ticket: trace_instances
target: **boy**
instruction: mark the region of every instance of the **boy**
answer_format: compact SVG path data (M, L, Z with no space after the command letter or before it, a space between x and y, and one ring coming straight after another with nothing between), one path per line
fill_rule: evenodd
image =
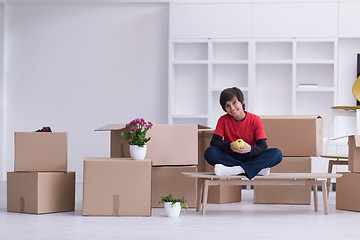
M275 148L268 149L266 141L267 138L264 129L262 121L259 117L249 112L245 111L245 103L243 94L239 88L228 88L222 91L220 97L220 105L227 114L223 115L219 119L210 144L211 145L205 152L204 156L208 163L214 166L215 175L234 175L245 174L247 178L251 180L258 174L266 176L270 174L270 168L280 163L282 159L282 154L280 150ZM236 147L235 142L238 139L244 139L245 145L239 148Z

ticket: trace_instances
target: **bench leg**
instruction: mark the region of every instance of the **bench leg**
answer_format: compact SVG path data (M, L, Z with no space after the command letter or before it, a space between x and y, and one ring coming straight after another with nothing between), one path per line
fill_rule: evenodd
M323 201L324 207L324 211L325 215L328 215L328 195L327 191L328 193L327 189L326 180L323 180L321 181L322 185Z
M197 195L197 199L196 212L199 212L200 211L202 198L203 184L204 180L202 179L198 179L198 184Z
M314 201L314 209L316 213L318 210L318 196L317 185L313 185Z
M206 213L206 208L208 195L209 183L208 185L209 180L204 180L203 184L202 203L202 215L205 215Z
M328 171L328 173L332 173L332 169L333 169L334 162L333 160L329 160ZM328 178L327 181L327 191L328 195L327 196L329 197L330 186L331 182L331 178Z

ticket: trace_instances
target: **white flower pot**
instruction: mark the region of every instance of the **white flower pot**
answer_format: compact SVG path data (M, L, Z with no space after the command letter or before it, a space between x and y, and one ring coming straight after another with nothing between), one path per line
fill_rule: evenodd
M136 145L130 145L130 155L132 159L137 160L144 160L146 155L146 145L145 145L142 147L140 147Z
M166 216L171 217L179 217L181 209L181 207L180 202L175 202L177 203L173 204L173 206L171 202L165 202L164 205L165 212Z

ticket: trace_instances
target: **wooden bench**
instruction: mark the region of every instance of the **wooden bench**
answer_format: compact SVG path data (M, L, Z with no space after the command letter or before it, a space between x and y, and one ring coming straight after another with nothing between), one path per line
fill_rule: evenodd
M323 203L324 207L324 212L327 216L328 212L327 185L326 180L330 178L338 178L342 176L341 174L327 173L272 173L268 176L257 176L252 180L248 180L245 175L231 176L217 176L212 172L192 172L186 173L185 171L184 175L188 177L196 178L199 182L196 211L200 211L201 203L202 201L202 215L206 215L206 208L208 196L208 192L209 186L220 185L308 185L313 186L314 198L314 210L318 212L318 199L317 186L322 186Z

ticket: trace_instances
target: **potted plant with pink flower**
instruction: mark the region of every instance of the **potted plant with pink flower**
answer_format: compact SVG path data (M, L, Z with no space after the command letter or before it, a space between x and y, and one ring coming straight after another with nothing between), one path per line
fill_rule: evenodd
M146 151L146 143L152 138L150 137L146 137L146 134L148 130L152 128L153 124L151 122L147 122L142 118L133 119L130 123L126 124L127 131L122 132L121 135L125 140L127 140L130 146L130 155L132 159L137 160L141 160L145 159Z

